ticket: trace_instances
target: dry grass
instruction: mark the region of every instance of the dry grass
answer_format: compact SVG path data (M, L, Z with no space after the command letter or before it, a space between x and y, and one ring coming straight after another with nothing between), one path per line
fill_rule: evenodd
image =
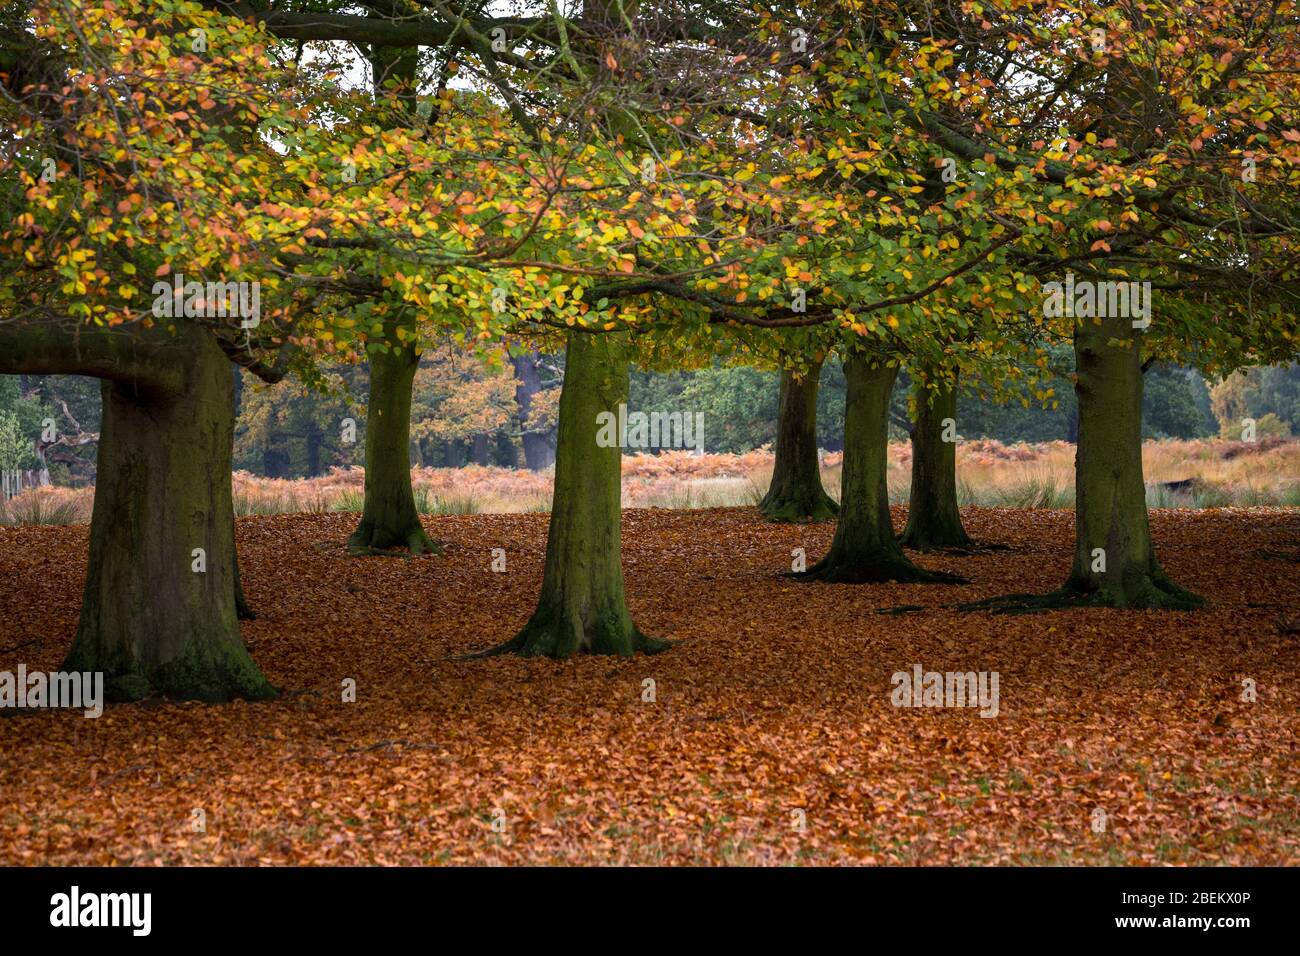
M1269 439L1248 443L1214 440L1148 442L1143 448L1150 506L1165 508L1207 508L1233 506L1300 507L1300 441ZM755 505L767 488L772 470L772 453L765 449L742 454L695 455L686 451L625 457L623 472L623 503L626 508L690 509ZM1074 446L1064 442L1006 445L993 440L966 441L958 447L959 496L964 505L1009 508L1069 508L1074 504ZM542 512L550 508L552 474L473 465L457 469L419 468L412 470L417 506L425 515ZM268 479L237 471L233 477L235 510L238 516L295 513L360 512L363 498L364 471L340 468L315 479ZM0 507L0 524L68 524L88 521L94 489L44 489L27 492ZM912 449L906 442L890 446L888 482L892 504L907 503ZM826 453L823 462L823 480L829 494L838 498L842 454ZM1190 481L1190 485L1176 490L1165 487L1165 483Z
M0 499L0 525L62 525L88 523L93 501L93 489L77 489L47 486L28 490L8 501Z

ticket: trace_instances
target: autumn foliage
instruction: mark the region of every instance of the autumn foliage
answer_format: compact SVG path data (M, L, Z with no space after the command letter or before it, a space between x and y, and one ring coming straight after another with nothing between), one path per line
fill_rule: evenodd
M1144 376L1162 362L1222 379L1238 369L1291 362L1299 353L1300 20L1287 2L977 0L955 3L593 1L497 14L495 4L12 0L0 16L0 373L98 378L103 410L93 511L77 493L37 490L0 512L0 665L103 673L113 706L93 722L70 713L0 711L0 863L1289 863L1296 855L1297 446L1275 420L1234 422L1262 381L1235 381L1214 399L1241 441L1142 445ZM595 426L627 411L631 368L692 369L748 365L786 381L778 434L797 455L692 456L604 438ZM232 474L235 448L274 458L295 410L279 391L286 377L330 403L330 425L365 463L301 483ZM1072 445L955 444L957 389L1050 406L1067 376L1077 398ZM411 467L411 444L442 442L454 464L464 443L535 438L554 429L554 464L546 472ZM901 706L890 685L944 672L1000 679L995 711ZM818 458L815 376L833 353L845 377L843 452ZM369 383L361 445L346 384L363 361ZM256 315L229 312L209 288L256 295ZM890 394L905 369L912 399L900 424ZM305 452L317 475L323 438L317 422Z

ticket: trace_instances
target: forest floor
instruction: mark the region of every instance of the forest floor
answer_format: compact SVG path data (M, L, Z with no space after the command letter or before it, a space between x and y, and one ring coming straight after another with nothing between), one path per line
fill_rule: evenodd
M242 626L253 656L284 695L273 703L211 705L157 701L108 707L98 720L60 711L6 711L0 722L0 864L506 863L1293 864L1300 860L1300 636L1290 630L1300 612L1300 511L1252 509L1153 512L1158 552L1174 579L1211 599L1201 613L1074 610L1014 617L958 612L944 605L1014 591L1050 590L1063 580L1071 560L1073 520L1070 511L967 509L967 530L1010 551L919 557L920 564L966 574L969 586L799 584L778 576L798 546L813 560L828 546L834 526L768 526L749 508L703 511L635 510L623 513L628 600L643 631L679 642L668 653L634 659L450 660L509 638L528 618L539 587L547 514L466 515L425 519L447 554L410 560L347 557L343 542L357 519L345 513L240 518L238 537L245 588L259 618ZM56 670L74 634L89 537L85 526L0 527L0 670ZM893 707L892 673L923 670L998 672L999 710ZM506 550L506 573L490 570L495 547ZM344 679L356 680L356 703L342 702ZM923 605L913 614L878 613L901 605ZM1253 680L1258 699L1242 701L1245 680Z

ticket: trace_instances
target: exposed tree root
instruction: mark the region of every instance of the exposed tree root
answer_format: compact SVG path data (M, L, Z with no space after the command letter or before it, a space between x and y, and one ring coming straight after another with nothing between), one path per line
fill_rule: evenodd
M348 540L348 553L354 556L386 556L411 557L426 554L439 555L443 553L440 545L432 540L420 525L408 530L404 535L396 532L377 530L363 522ZM395 549L406 548L406 553Z
M758 506L765 519L774 523L817 523L834 520L839 512L838 504L825 492L818 489L816 495L781 495L774 498L770 493Z
M981 542L972 540L969 544L963 545L919 547L913 545L900 536L898 540L901 546L919 553L948 555L955 556L968 556L997 553L1011 553L1017 550L1009 545L993 542Z
M905 558L883 556L854 560L844 560L829 555L817 564L803 572L788 572L786 576L802 581L857 584L894 582L905 583L963 584L970 583L966 578L949 572L931 571L921 568Z
M585 646L576 646L575 629L553 625L543 622L530 622L514 638L485 650L456 657L455 661L481 659L507 654L523 657L549 657L553 659L567 659L577 653L631 656L637 653L656 654L669 649L672 642L648 636L634 627L629 635L613 639L598 628Z
M1077 607L1191 611L1203 606L1205 602L1203 598L1172 583L1162 576L1149 578L1147 584L1121 596L1106 590L1087 590L1069 585L1047 594L1011 594L955 605L956 610L964 612L987 611L996 614L1029 614Z

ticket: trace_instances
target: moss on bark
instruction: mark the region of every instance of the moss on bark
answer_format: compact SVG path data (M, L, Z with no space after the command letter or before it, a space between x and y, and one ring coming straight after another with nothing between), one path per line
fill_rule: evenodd
M832 520L838 512L838 505L824 490L821 480L817 441L817 399L821 367L820 363L810 367L802 379L786 368L781 373L774 469L768 490L758 507L768 521L797 523Z
M415 503L411 478L410 449L410 420L414 377L419 363L419 355L409 326L392 323L386 331L387 350L371 352L369 364L370 388L367 411L363 513L360 523L347 542L353 554L372 554L394 548L406 548L413 555L440 552L439 548L424 531ZM405 338L399 337L398 327L408 330Z
M616 427L608 428L609 421L617 422L619 405L626 402L628 390L627 344L625 335L575 332L569 334L563 389L560 397L554 491L541 593L536 610L517 636L485 654L511 653L527 657L567 658L578 652L630 656L639 651L653 653L668 648L667 642L648 637L635 627L626 603L621 557L621 448ZM613 443L598 441L613 434Z
M112 381L103 383L103 410L88 569L79 628L63 669L104 672L109 699L136 699L154 692L181 698L222 701L234 698L265 699L276 694L248 654L239 633L231 475L233 424L232 384L228 359L212 339L197 330L178 333L189 342L176 352L184 361L183 388L170 389ZM196 549L202 549L203 570L195 571Z
M1122 608L1192 608L1203 600L1171 582L1157 561L1149 527L1142 459L1142 405L1143 383L1140 341L1128 318L1120 317L1095 321L1083 320L1075 335L1076 391L1079 401L1079 439L1076 454L1076 552L1071 572L1063 590L1087 603ZM1096 550L1104 552L1104 570L1093 570L1100 565Z
M821 561L804 572L791 575L797 579L842 583L897 581L925 583L956 583L963 579L946 573L928 571L913 564L904 554L894 533L889 508L887 482L888 405L897 369L856 353L844 360L847 383L844 457L839 515L830 551Z
M955 422L957 398L956 382L942 382L936 390L926 388L919 379L913 391L917 412L911 439L912 463L908 519L900 540L901 545L923 552L939 549L971 547L971 541L962 524L956 489L956 442L944 440L945 420Z
M1075 556L1070 574L1061 589L1045 595L1014 594L963 606L967 609L988 609L1010 613L1074 606L1190 610L1202 605L1204 599L1172 582L1157 561L1150 532L1143 473L1141 426L1143 381L1140 341L1128 318L1116 317L1099 320L1081 319L1075 334L1076 372L1079 430L1076 458Z

